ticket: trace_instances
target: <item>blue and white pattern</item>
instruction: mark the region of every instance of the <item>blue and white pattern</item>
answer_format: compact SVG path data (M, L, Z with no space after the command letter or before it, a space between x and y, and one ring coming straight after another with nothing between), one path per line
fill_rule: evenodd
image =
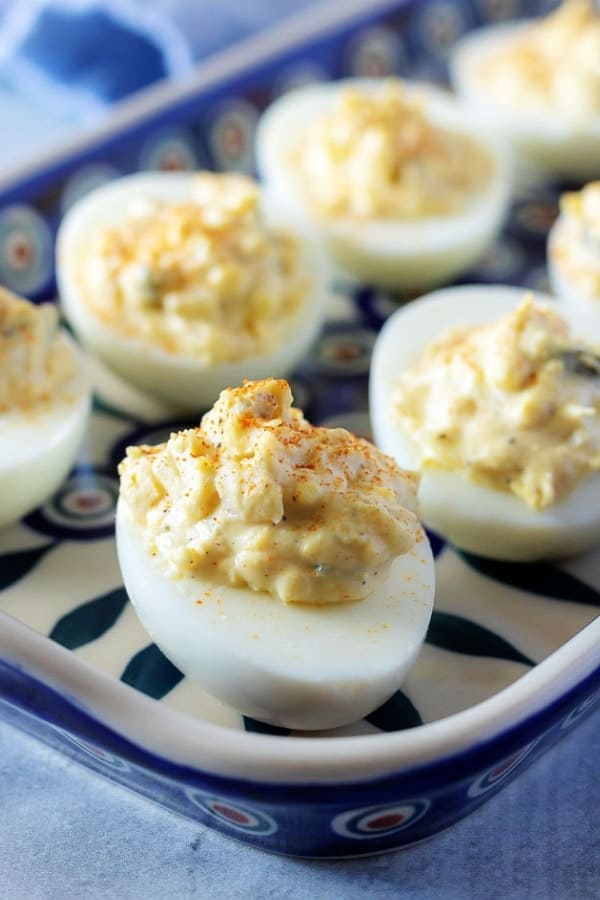
M95 763L101 767L105 767L122 771L129 771L129 766L120 758L102 748L74 736L64 729L56 727L56 729L61 735L67 743L72 745L93 759Z
M579 721L583 717L588 714L598 701L600 699L598 693L594 693L587 697L567 715L561 725L561 729L569 729Z
M268 836L274 834L278 829L278 825L272 817L261 811L244 805L243 806L226 798L216 796L192 789L187 791L187 795L194 804L224 825L237 831L258 836Z
M272 95L273 100L287 92L312 83L316 83L328 80L328 74L327 70L316 62L308 60L301 60L287 67L276 77L273 88Z
M16 205L0 208L0 284L4 284L13 291L24 294L35 294L43 290L51 280L53 269L53 244L51 231L44 217L32 207L24 205Z
M371 352L376 338L375 332L365 328L345 327L340 323L335 323L325 331L314 347L312 353L319 373L344 377L358 375L365 375L369 369Z
M145 141L140 151L139 170L174 171L190 171L202 167L203 163L194 144L193 137L185 129L171 128L160 132Z
M220 170L233 170L251 173L254 168L254 157L253 152L254 134L259 114L252 104L242 99L236 99L221 106L209 128L208 139L211 152L216 168Z
M65 214L71 206L86 194L119 176L119 171L111 165L102 163L94 163L83 166L70 176L63 190L60 207L61 214Z
M592 710L600 692L600 666L556 698L448 759L442 753L415 766L352 782L342 770L320 783L290 783L250 777L245 770L226 777L158 751L150 738L132 742L115 722L92 713L94 693L59 690L18 659L0 657L0 710L3 717L78 758L81 762L176 811L263 848L279 852L319 856L368 853L412 843L437 832L483 802ZM296 80L400 70L443 78L447 49L460 32L484 19L531 11L534 5L516 0L477 0L459 5L445 0L409 0L376 17L366 9L352 22L339 23L313 49L304 46L253 67L238 78L148 112L147 118L8 189L0 198L0 281L38 300L52 294L53 234L62 212L95 183L142 168L186 169L198 164L251 171L253 134L260 108ZM280 756L293 755L298 735L266 728L199 694L150 641L132 611L120 581L113 538L118 463L128 443L159 441L186 422L141 422L119 407L117 397L113 408L97 401L93 417L94 445L53 497L14 528L0 532L0 609L44 636L46 653L77 674L97 671L119 698L120 723L135 698L155 701L150 719L161 732L161 715L173 711L213 723L239 740L276 741ZM379 732L402 732L490 702L594 621L600 608L600 578L576 577L568 567L500 563L458 553L433 536L438 580L436 607L425 646L402 690L350 731L375 743ZM368 368L376 332L400 302L411 300L372 289L341 287L330 322L291 380L296 401L313 421L342 425L368 437ZM501 240L466 280L500 280L537 287L545 282L545 234L556 212L560 186L525 185ZM326 734L327 747L351 733L342 729Z
M390 28L378 25L362 32L352 41L348 50L348 65L349 73L354 77L374 78L396 75L402 72L405 62L405 53L401 37L397 32Z
M34 530L58 538L76 540L89 540L104 537L112 537L114 530L114 518L118 493L118 482L114 473L109 474L91 466L85 465L75 469L57 492L42 506L31 513L26 519L28 526Z
M434 0L423 5L420 20L420 35L425 50L435 57L445 58L448 53L458 39L466 29L466 14L463 6L450 0Z
M511 754L475 780L468 789L467 793L470 798L475 798L495 789L499 782L507 778L521 763L525 758L533 749L538 742L537 739L530 742L524 747Z
M386 804L348 811L337 815L331 823L332 830L340 836L356 840L372 839L394 834L414 824L425 815L431 804L428 799L417 799L394 805Z

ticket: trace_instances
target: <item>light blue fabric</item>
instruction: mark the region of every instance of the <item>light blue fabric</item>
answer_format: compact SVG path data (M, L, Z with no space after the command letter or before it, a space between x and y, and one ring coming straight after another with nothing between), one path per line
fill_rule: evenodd
M196 61L228 44L262 28L292 12L313 4L316 0L250 0L217 4L209 0L15 0L0 6L0 80L36 102L42 102L59 117L86 119L125 96L162 78L177 78L189 72Z
M267 900L549 900L597 900L600 896L600 712L595 713L476 812L425 843L399 852L357 860L319 862L268 855L224 837L194 822L174 815L111 784L0 722L0 789L2 824L0 831L0 896L5 900Z
M17 91L39 102L42 98L46 107L57 114L82 119L93 115L100 109L162 78L175 78L190 71L193 64L191 52L186 39L169 17L159 10L131 0L20 0L7 9L0 24L0 77Z
M214 0L0 0L0 169L51 147L58 139L70 137L83 125L96 121L110 109L112 103L162 78L176 79L189 73L196 62L234 42L316 2L307 0L228 0L215 4Z

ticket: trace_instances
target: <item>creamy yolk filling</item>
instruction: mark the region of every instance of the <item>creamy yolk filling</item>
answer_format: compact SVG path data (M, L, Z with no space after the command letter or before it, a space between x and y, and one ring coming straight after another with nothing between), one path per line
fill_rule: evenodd
M600 180L587 185L579 192L568 192L561 196L560 206L563 220L551 248L552 259L567 280L580 292L587 297L600 301Z
M272 351L289 332L311 288L296 239L286 232L267 227L260 213L258 185L251 179L237 174L200 173L195 177L189 199L174 204L142 197L128 208L115 226L95 232L79 263L77 282L87 308L108 327L170 353L189 355L211 364L238 360Z
M491 52L481 66L478 75L488 91L507 107L527 111L537 110L554 111L569 119L583 119L600 114L600 13L592 0L567 0L558 9L543 19L528 26L508 45Z
M310 125L298 147L293 152L293 163L305 186L310 205L323 216L347 216L359 218L412 218L454 213L463 209L483 190L491 177L492 163L488 153L470 136L440 128L430 122L420 103L406 94L399 82L387 81L374 94L355 89L343 90L333 110Z
M15 408L27 409L49 402L56 397L56 393L75 373L75 358L61 339L58 324L57 308L51 303L36 305L15 295L0 287L0 412Z
M369 595L387 573L394 558L411 550L419 534L416 510L417 475L403 470L368 442L342 429L312 426L292 404L290 388L286 381L270 379L223 391L212 410L203 417L201 427L173 434L164 445L131 447L120 467L121 496L135 525L141 530L147 551L165 561L173 577L190 576L269 593L287 603L329 604L361 599Z
M394 396L395 414L417 444L422 468L462 471L475 481L498 490L512 492L535 509L547 508L567 497L582 480L600 469L600 378L581 373L572 363L574 348L566 322L552 309L535 303L529 295L514 312L494 324L453 330L429 345L414 366L403 374Z

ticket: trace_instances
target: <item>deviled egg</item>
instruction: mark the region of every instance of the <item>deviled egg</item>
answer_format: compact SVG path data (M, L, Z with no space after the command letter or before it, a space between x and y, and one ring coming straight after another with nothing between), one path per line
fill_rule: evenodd
M126 381L174 409L198 411L211 405L220 390L243 379L287 374L303 356L320 328L327 304L327 270L321 253L310 243L277 225L275 205L262 202L257 184L245 175L204 173L146 173L121 179L91 192L71 208L60 227L57 245L57 276L64 313L85 345Z
M509 169L501 143L490 138L447 92L425 84L386 80L358 79L304 87L280 97L261 117L256 138L257 165L268 189L287 210L290 220L320 237L338 267L345 273L372 284L393 289L424 289L451 279L470 267L490 245L504 220L510 189Z
M600 12L592 0L567 0L559 8L542 19L488 26L468 34L456 46L450 64L451 80L456 91L470 105L478 119L507 138L521 158L551 174L585 181L600 176Z
M596 341L600 342L600 180L586 186L579 192L569 192L562 195L560 203L561 214L550 231L548 242L548 267L550 280L554 293L573 310L581 327Z
M440 290L391 316L376 341L371 371L370 398L373 430L377 444L404 466L421 470L419 501L424 523L464 550L495 558L519 560L570 556L600 542L600 382L597 357L581 337L576 318L545 295L534 298L518 288L474 285Z
M74 461L85 430L90 403L90 391L82 361L71 339L59 327L56 307L50 303L35 305L0 287L0 526L16 521L45 500L60 485Z
M293 405L288 383L269 378L224 391L198 427L174 434L163 445L131 447L120 467L121 491L117 513L117 547L125 586L141 620L155 642L181 671L245 715L295 729L324 729L356 721L382 703L398 688L421 647L433 608L434 568L430 547L416 515L417 475L404 471L371 444L340 428L313 427Z

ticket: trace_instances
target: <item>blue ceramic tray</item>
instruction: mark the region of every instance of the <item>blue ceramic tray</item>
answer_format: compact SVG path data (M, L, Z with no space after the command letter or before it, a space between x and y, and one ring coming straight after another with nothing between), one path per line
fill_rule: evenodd
M0 532L0 711L5 718L108 777L176 811L264 849L311 856L358 855L409 844L439 831L481 804L591 709L600 689L600 555L596 553L560 566L497 563L457 552L434 538L439 589L427 642L402 691L362 722L322 735L296 735L246 719L188 683L147 638L126 600L117 565L113 537L113 516L117 492L116 465L128 443L156 441L173 426L153 404L140 404L98 369L94 418L80 462L54 497L18 525ZM38 300L54 296L53 237L64 210L91 185L137 169L210 167L252 169L252 133L261 109L280 91L307 78L396 73L443 80L447 53L458 35L500 11L528 15L542 3L420 2L330 3L206 62L187 86L160 86L119 107L110 123L26 170L5 175L0 184L0 281ZM314 422L339 424L368 435L367 381L371 347L379 327L401 299L376 290L338 288L322 337L292 378L296 401ZM520 187L506 231L467 281L513 283L535 288L546 287L545 237L557 211L558 185Z

